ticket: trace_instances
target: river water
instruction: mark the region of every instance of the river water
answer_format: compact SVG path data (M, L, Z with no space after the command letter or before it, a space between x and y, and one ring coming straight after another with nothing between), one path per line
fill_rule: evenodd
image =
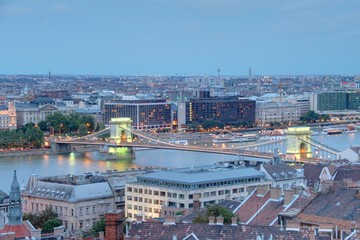
M0 158L0 190L9 193L13 175L13 171L16 170L20 186L25 186L29 177L34 173L41 177L47 176L73 174L81 174L85 172L96 172L94 171L104 172L107 170L123 170L133 168L152 166L153 167L159 167L174 168L196 166L209 165L219 161L230 160L236 159L236 157L225 155L204 153L169 150L149 150L145 151L137 151L135 159L110 160L105 160L107 155L96 151L93 152L35 156L18 157ZM326 145L341 151L353 145L360 145L360 132L338 135L323 135L313 136L314 139L321 142ZM264 151L273 151L274 147L278 147L282 152L286 152L286 142L282 142L266 147L262 147Z

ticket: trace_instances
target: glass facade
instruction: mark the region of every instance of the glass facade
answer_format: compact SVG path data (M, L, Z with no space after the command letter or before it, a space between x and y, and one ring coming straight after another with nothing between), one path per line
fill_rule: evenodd
M148 129L166 127L171 127L172 121L172 117L171 104L163 100L140 100L136 101L121 101L114 103L105 103L105 124L109 124L111 118L127 117L132 119L132 127L139 129Z
M250 100L241 98L236 96L231 97L219 97L190 99L190 100L186 105L186 124L196 123L200 123L209 120L220 122L227 124L242 122L246 122L255 123L255 101Z
M342 110L347 109L347 93L345 92L329 92L325 93L321 93L317 95L317 97L318 111L337 110Z

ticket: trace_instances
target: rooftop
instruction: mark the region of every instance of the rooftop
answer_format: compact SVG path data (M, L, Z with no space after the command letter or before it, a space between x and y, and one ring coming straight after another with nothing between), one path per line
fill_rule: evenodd
M258 171L253 168L240 168L234 169L223 167L217 167L211 166L213 167L193 168L179 169L175 170L165 171L159 171L151 173L138 177L138 181L140 179L152 180L173 182L185 184L205 183L207 182L220 181L224 180L225 181L237 179L241 179L259 177L264 177L264 173Z

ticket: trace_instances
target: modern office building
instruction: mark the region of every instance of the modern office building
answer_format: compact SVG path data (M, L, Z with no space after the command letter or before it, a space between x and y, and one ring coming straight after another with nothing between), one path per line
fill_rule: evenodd
M325 92L321 93L315 93L311 95L310 100L310 109L316 111L316 112L321 111L342 110L346 110L347 108L347 92Z
M197 123L201 123L208 120L215 121L227 124L231 124L243 122L255 123L255 101L250 100L239 96L219 97L210 97L209 91L201 91L197 94L198 98L191 98L189 102L186 102L185 119L186 124ZM178 116L180 123L182 119Z
M272 184L264 181L265 174L252 168L229 168L222 166L211 166L205 167L177 169L175 170L153 172L137 177L137 181L126 184L126 189L125 210L128 218L135 218L136 215L141 215L146 219L151 217L155 218L164 215L168 214L160 212L163 207L177 211L189 209L205 207L209 205L216 204L226 199L237 200L241 200L245 198L250 190L260 184Z
M122 100L115 102L109 103L105 103L105 124L109 124L111 118L127 117L132 119L132 125L137 129L145 129L166 128L170 128L173 123L173 117L171 108L171 104L165 100L161 99L162 100L153 99L155 100Z
M360 92L348 92L347 95L348 99L347 97L347 108L353 110L359 110L360 108Z
M355 110L360 110L360 91L339 91L337 92L329 92L315 93L311 95L310 102L310 106L311 110L322 112L323 111L332 111Z

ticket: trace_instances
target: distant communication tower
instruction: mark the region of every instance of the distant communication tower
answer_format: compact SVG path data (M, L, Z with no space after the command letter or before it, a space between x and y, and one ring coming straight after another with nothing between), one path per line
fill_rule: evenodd
M252 82L252 70L250 66L249 71L249 82Z
M217 84L215 85L220 86L221 85L221 81L220 72L220 68L218 68L218 75Z

